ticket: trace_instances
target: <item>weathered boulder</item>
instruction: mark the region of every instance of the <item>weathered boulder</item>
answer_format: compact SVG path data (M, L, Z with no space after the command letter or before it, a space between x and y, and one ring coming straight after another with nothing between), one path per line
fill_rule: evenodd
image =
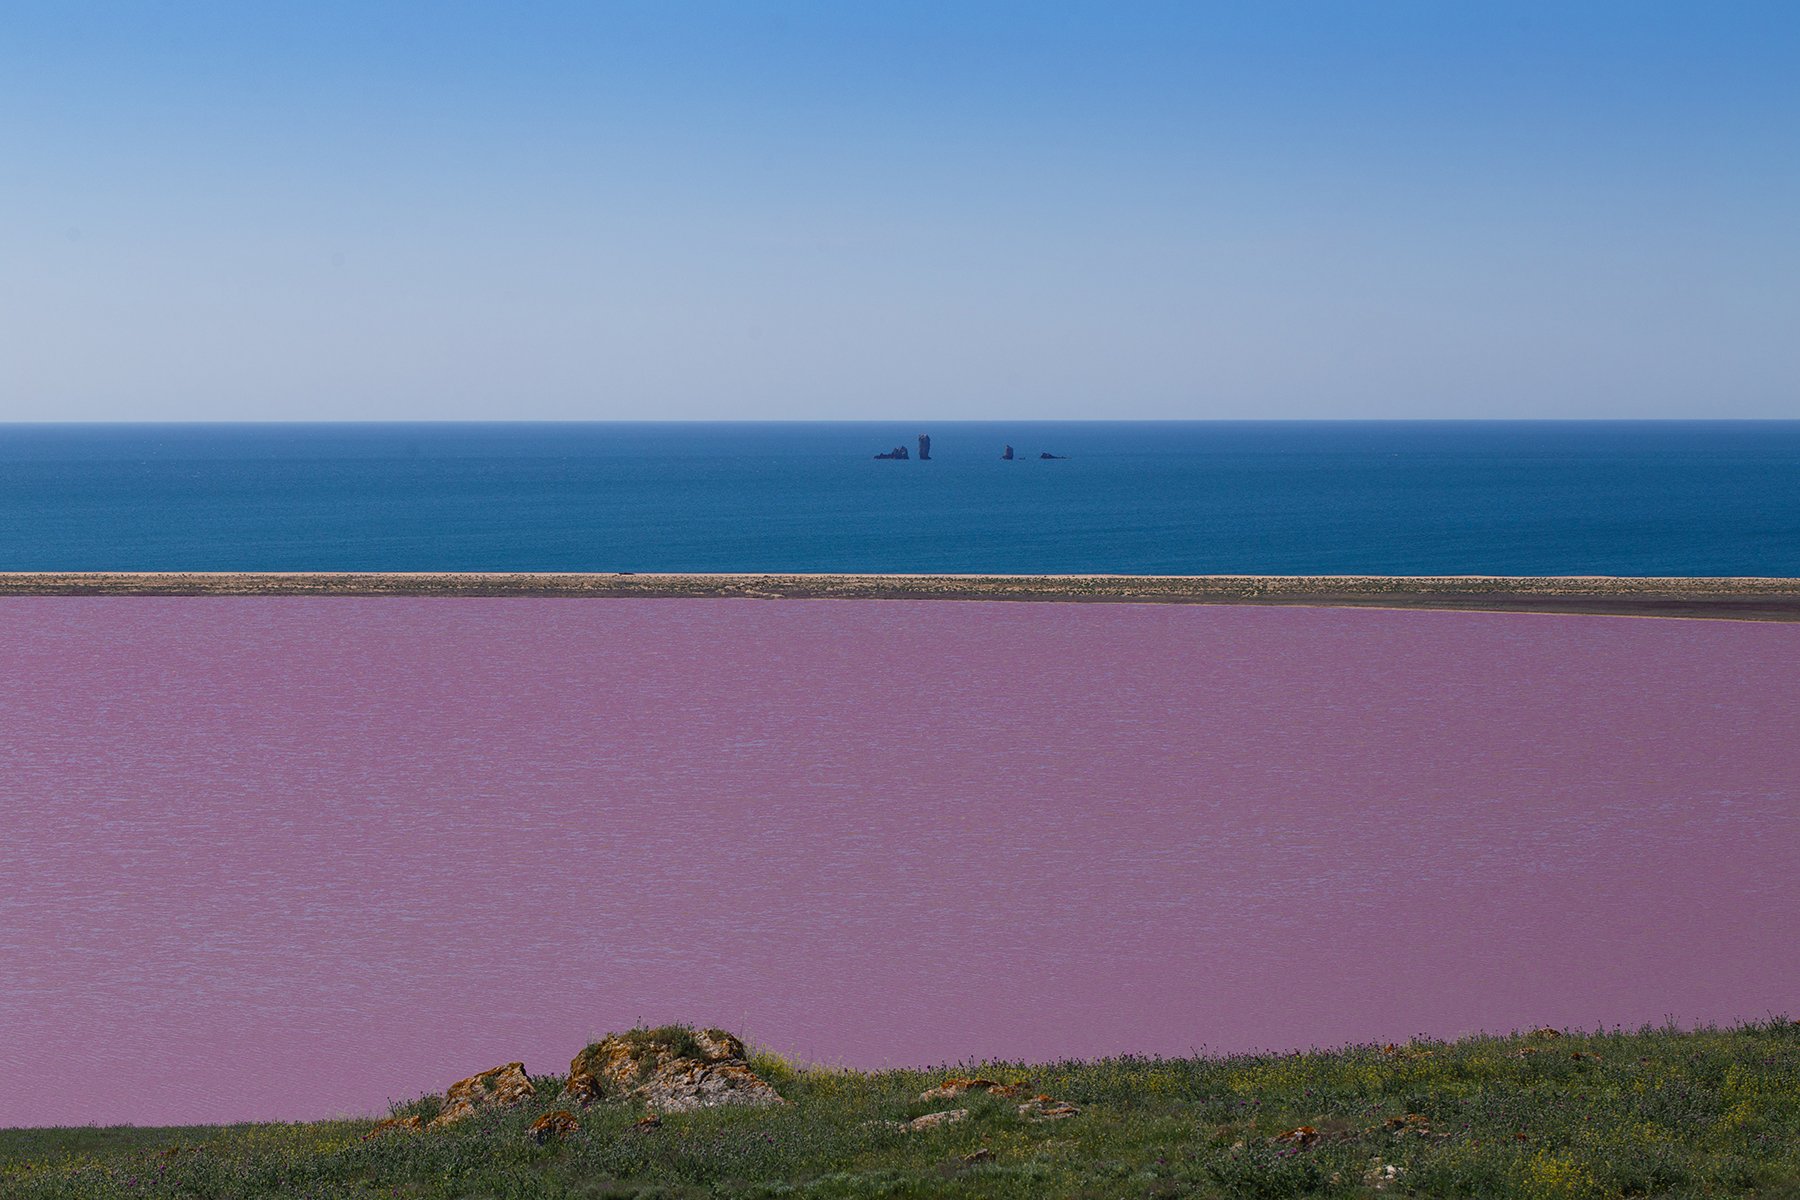
M695 1063L661 1068L639 1091L646 1104L662 1112L679 1112L724 1105L757 1106L784 1104L778 1093L741 1061L709 1064Z
M901 1123L900 1128L907 1132L921 1132L962 1121L969 1116L971 1110L959 1108L925 1114L910 1121Z
M611 1035L585 1048L572 1062L564 1094L582 1105L605 1100L637 1101L658 1112L682 1112L717 1106L759 1106L785 1103L776 1091L746 1064L742 1042L723 1030L668 1027Z
M555 1110L542 1115L529 1126L527 1131L529 1138L541 1145L579 1131L579 1123L573 1114L566 1110Z
M952 1076L935 1086L920 1093L917 1099L922 1102L951 1099L971 1093L983 1093L1000 1098L1015 1099L1026 1094L1026 1085L1022 1082L1003 1084L995 1080L979 1077ZM1017 1106L1021 1116L1033 1121L1046 1121L1063 1119L1080 1114L1080 1107L1044 1094L1031 1095Z
M1018 1111L1021 1116L1034 1121L1047 1121L1064 1119L1078 1115L1081 1111L1079 1107L1066 1101L1059 1101L1047 1095L1040 1094L1033 1097L1018 1106Z
M747 1050L742 1041L726 1031L715 1029L700 1029L692 1033L693 1041L707 1061L718 1062L743 1059Z
M420 1116L410 1115L402 1118L390 1118L379 1121L364 1136L366 1140L389 1132L418 1132L424 1127Z
M1430 1137L1432 1133L1428 1118L1420 1113L1408 1113L1389 1118L1383 1122L1382 1127L1385 1131L1398 1136L1414 1135L1420 1137Z
M510 1107L535 1094L536 1089L527 1076L521 1062L514 1062L482 1072L453 1084L446 1092L444 1106L427 1127L440 1128L455 1124L474 1116L481 1109L491 1107Z

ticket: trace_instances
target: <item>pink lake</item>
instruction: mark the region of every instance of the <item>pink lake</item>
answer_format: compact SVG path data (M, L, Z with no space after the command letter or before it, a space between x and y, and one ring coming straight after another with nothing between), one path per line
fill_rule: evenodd
M1794 1010L1800 997L1800 625L1384 611L924 602L568 600L11 598L0 602L0 1074L42 1082L0 1094L0 1124L204 1122L364 1114L509 1059L558 1072L588 1037L643 1021L709 1022L807 1060L869 1067L954 1060L1286 1048L1533 1026L1726 1021Z

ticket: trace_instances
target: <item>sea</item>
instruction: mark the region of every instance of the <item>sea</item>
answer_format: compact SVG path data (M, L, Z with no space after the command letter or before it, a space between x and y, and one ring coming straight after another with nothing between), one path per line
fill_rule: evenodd
M855 423L634 423L83 425L0 425L0 570L432 570L1106 573L1800 575L1800 422L1175 422L993 423L908 421ZM899 445L910 451L905 461L874 458ZM918 435L931 437L931 459L919 461Z

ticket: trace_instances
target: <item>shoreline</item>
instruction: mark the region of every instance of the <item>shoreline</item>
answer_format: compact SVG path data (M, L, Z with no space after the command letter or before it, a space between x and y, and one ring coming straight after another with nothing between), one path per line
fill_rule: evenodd
M1800 622L1800 579L1764 577L1409 576L1345 575L1307 576L1212 575L1201 576L719 573L426 572L0 572L0 596L263 596L834 599L980 600L1018 602L1206 604L1514 612Z

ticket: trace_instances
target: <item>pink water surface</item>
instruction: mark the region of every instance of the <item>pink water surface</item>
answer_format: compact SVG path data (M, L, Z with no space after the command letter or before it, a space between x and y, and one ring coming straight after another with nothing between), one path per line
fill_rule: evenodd
M0 1124L223 1121L366 1113L508 1059L558 1071L589 1036L644 1020L719 1023L780 1051L854 1065L1300 1046L1534 1025L1726 1020L1800 1009L1800 625L1374 611L920 602L12 598L0 602L0 1075L34 1083L0 1089Z

